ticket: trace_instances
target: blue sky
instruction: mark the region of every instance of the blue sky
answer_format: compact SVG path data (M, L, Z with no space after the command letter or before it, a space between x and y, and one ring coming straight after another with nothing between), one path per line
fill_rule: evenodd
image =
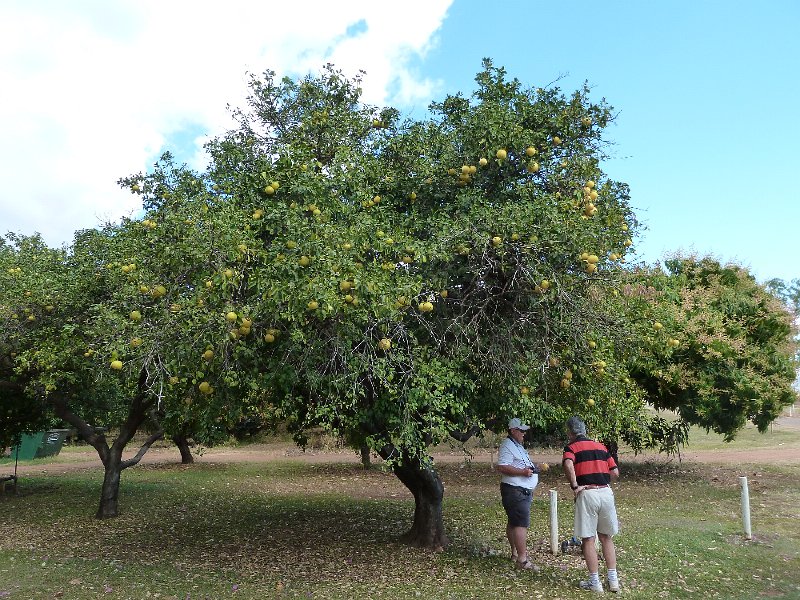
M41 232L52 245L70 242L73 231L137 212L136 197L116 187L117 178L146 169L163 149L179 150L190 161L201 161L200 143L229 126L225 106L243 104L245 72L270 68L282 73L315 71L328 60L349 71L367 70L366 100L374 104L392 104L411 116L422 117L429 101L457 91L470 92L483 57L489 57L527 85L543 86L556 82L567 93L589 81L595 99L605 98L619 113L607 134L614 157L603 166L611 178L629 183L636 213L646 227L635 245L639 258L653 263L672 251L694 251L748 266L760 280L800 278L795 249L800 203L796 198L800 131L798 67L800 60L800 1L778 0L761 3L706 1L644 2L413 0L401 5L364 0L328 2L309 0L304 11L269 3L235 0L229 2L132 0L75 2L8 0L0 5L0 89L5 90L0 126L0 231Z

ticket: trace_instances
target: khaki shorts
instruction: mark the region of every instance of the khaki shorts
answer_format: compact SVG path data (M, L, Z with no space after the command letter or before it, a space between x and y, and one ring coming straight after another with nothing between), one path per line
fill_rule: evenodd
M619 530L613 492L610 487L595 489L590 489L580 492L576 500L574 525L575 537L580 539L594 537L598 532L607 535L614 536Z

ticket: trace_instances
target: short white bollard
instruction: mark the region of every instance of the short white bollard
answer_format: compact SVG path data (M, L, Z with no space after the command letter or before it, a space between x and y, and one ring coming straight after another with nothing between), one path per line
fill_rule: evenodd
M752 539L752 535L750 514L749 491L747 477L740 475L739 480L741 488L741 499L742 515L745 539L750 540Z
M549 490L550 504L550 542L552 554L557 556L560 547L559 542L558 522L557 503L558 494L556 489Z

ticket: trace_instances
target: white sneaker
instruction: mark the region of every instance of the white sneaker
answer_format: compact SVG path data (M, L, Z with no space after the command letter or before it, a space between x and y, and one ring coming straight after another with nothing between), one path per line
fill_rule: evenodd
M582 590L591 591L597 593L605 593L601 582L594 584L589 580L584 580L580 581L579 585Z
M619 581L618 579L610 580L612 579L607 579L608 590L614 593L618 593L620 590L620 586Z

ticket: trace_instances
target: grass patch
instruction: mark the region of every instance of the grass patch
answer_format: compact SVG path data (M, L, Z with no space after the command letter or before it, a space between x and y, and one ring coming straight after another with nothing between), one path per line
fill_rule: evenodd
M695 450L745 450L763 448L773 448L777 447L796 448L800 447L800 437L797 426L791 427L778 423L769 427L763 434L753 425L749 422L743 429L738 432L736 438L730 442L725 442L721 435L696 427L690 428L689 443L685 449L690 451Z
M443 464L440 469L446 485L445 520L452 543L444 553L413 550L396 541L410 524L414 501L394 476L375 469L366 471L354 464L308 464L298 460L261 464L140 465L123 473L120 517L103 522L93 519L102 475L98 471L24 476L18 496L0 496L4 530L0 542L0 597L30 600L42 598L96 599L349 598L585 598L575 585L585 570L577 552L555 557L547 554L547 489L557 487L562 538L571 536L572 502L558 472L544 473L536 495L529 541L534 559L545 567L538 576L514 570L508 558L496 476L484 464ZM800 467L765 468L749 474L755 540L742 541L737 472L720 466L630 464L616 492L623 531L617 540L625 598L800 598Z

